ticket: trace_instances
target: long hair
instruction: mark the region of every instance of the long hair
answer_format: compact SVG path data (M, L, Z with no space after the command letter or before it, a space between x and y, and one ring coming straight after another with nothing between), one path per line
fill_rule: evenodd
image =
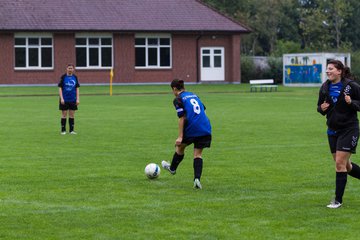
M345 66L344 65L341 61L333 59L327 61L327 64L333 64L336 69L341 70L341 77L343 78L347 78L353 80L355 80L355 77L351 72L349 67Z
M174 87L178 90L183 90L185 89L184 84L184 80L177 79L173 79L175 80L172 80L171 84L171 88L175 88Z

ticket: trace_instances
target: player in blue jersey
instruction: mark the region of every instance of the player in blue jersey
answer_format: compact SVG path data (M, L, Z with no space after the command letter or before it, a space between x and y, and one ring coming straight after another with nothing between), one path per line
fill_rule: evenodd
M203 165L202 152L204 148L209 148L211 143L211 124L205 112L205 107L197 95L193 93L185 91L184 82L183 80L174 79L171 83L171 87L173 92L176 97L173 102L179 119L178 124L178 136L175 142L175 152L171 164L166 161L162 161L162 167L174 175L176 172L178 166L184 157L185 148L190 144L194 144L194 158L193 162L194 174L194 188L201 189L202 187L200 181L202 173Z
M66 126L67 114L69 117L69 130L70 134L77 134L74 130L75 118L75 112L78 108L80 101L79 89L80 85L77 77L74 73L75 68L73 64L68 64L66 70L66 74L62 75L60 81L58 85L59 89L59 110L61 110L61 134L64 135L66 134Z
M337 60L330 60L327 64L326 72L328 79L322 86L319 92L318 104L317 111L327 117L327 132L330 149L334 162L335 160L336 178L335 199L326 207L330 208L340 208L343 202L343 197L347 181L347 175L360 179L360 167L350 160L351 154L355 154L359 136L359 123L356 111L360 111L360 87L355 81L351 80L352 77L349 68L344 66L342 62Z

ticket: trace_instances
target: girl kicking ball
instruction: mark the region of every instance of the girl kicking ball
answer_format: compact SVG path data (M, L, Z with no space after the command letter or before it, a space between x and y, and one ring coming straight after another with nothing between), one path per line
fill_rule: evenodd
M205 107L197 95L191 92L185 91L184 82L183 80L174 79L171 83L171 87L175 98L173 102L179 119L178 124L178 136L175 142L175 152L171 164L166 161L162 161L162 167L174 175L180 162L183 160L185 148L191 144L194 144L194 157L193 161L194 175L194 188L203 189L200 180L202 173L203 165L202 152L204 148L209 148L211 143L211 124L205 112Z

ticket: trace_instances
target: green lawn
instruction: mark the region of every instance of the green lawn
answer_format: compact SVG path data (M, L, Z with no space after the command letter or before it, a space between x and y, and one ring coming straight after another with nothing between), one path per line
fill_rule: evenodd
M77 135L60 135L60 113L58 109L57 87L0 87L0 239L212 239L359 239L360 233L360 181L349 178L342 209L326 209L334 193L335 172L327 144L325 118L316 112L318 88L287 88L280 86L278 92L249 93L249 85L189 85L187 90L196 92L205 104L213 127L213 146L203 152L204 166L202 180L203 190L193 190L192 148L187 149L185 158L174 177L163 170L158 180L148 180L144 174L144 167L151 162L159 163L164 159L170 160L174 152L174 142L177 136L177 116L172 104L173 97L168 86L162 85L128 86L114 86L114 95L109 97L107 86L81 86L81 103L75 119ZM351 160L360 163L360 157L356 155Z

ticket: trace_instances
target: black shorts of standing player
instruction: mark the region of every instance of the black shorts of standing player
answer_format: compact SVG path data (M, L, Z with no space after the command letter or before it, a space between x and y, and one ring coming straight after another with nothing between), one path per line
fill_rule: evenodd
M205 135L207 136L192 137L186 138L186 137L182 140L182 144L190 145L190 144L194 143L194 148L201 149L206 148L210 148L212 137L211 135Z
M339 130L333 135L328 135L328 139L331 153L336 153L336 151L340 151L349 152L353 154L355 154L359 136L359 128L351 128L347 129Z
M63 110L61 111L68 110L78 110L78 108L76 104L76 102L66 102L63 104L62 105L60 101L59 106L59 110Z

